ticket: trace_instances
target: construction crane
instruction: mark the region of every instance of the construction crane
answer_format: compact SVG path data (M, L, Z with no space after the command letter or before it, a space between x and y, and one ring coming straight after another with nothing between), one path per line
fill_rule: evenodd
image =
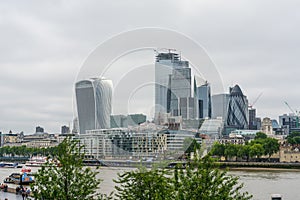
M285 101L284 102L290 110L296 117L296 128L300 127L299 126L299 113L296 109L296 111L293 110L289 104Z
M248 108L249 106L249 109L253 109L252 108L257 101L258 101L261 96L262 96L263 92L261 92L257 97L252 103L253 104L249 104Z

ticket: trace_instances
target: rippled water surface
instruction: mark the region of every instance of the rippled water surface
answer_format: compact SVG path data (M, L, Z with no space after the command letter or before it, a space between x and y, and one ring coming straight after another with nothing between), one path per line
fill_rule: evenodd
M240 182L244 182L244 190L248 191L249 193L253 194L254 200L271 200L271 194L278 193L283 195L283 200L300 200L300 172L296 171L260 171L244 170L242 171L233 171L227 172L231 175L238 176L240 177ZM109 193L113 191L115 183L114 184L113 179L116 179L118 173L130 170L133 168L130 168L102 167L104 168L99 169L100 173L98 176L98 178L102 179L101 188L100 189L102 193ZM14 169L0 168L0 177L1 183L5 177L14 172L20 172L20 169ZM32 171L37 171L39 168L32 168Z

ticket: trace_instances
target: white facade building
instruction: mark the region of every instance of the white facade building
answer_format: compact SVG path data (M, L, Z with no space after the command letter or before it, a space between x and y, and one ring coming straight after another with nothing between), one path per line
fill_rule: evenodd
M114 129L106 129L90 130L85 132L87 133L79 136L80 144L84 146L84 150L86 155L92 155L98 159L115 159L133 157L142 157L157 156L162 154L166 150L167 146L167 139L165 135L154 132L136 132L126 129L121 129L118 128Z

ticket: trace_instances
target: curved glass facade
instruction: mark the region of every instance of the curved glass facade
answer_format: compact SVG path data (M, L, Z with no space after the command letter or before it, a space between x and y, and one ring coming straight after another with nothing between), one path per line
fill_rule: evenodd
M240 129L247 129L248 127L248 122L249 118L248 111L248 102L247 98L243 94L239 86L237 85L236 85L232 88L230 88L229 104L228 109L227 126L234 127Z
M79 125L79 133L84 134L86 130L110 128L110 121L112 98L112 81L102 78L92 78L94 79L84 80L77 82L75 88L76 96L77 110Z

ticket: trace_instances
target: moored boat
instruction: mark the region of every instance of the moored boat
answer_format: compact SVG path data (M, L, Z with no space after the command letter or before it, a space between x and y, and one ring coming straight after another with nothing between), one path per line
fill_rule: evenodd
M21 185L29 185L29 184L34 182L33 176L29 175L26 173L21 174L17 173L13 173L8 177L7 177L2 181L5 183Z
M6 162L0 162L0 167L5 168L17 168L18 167L18 163Z
M35 167L39 167L47 163L47 157L33 157L28 161L26 161L25 166Z

